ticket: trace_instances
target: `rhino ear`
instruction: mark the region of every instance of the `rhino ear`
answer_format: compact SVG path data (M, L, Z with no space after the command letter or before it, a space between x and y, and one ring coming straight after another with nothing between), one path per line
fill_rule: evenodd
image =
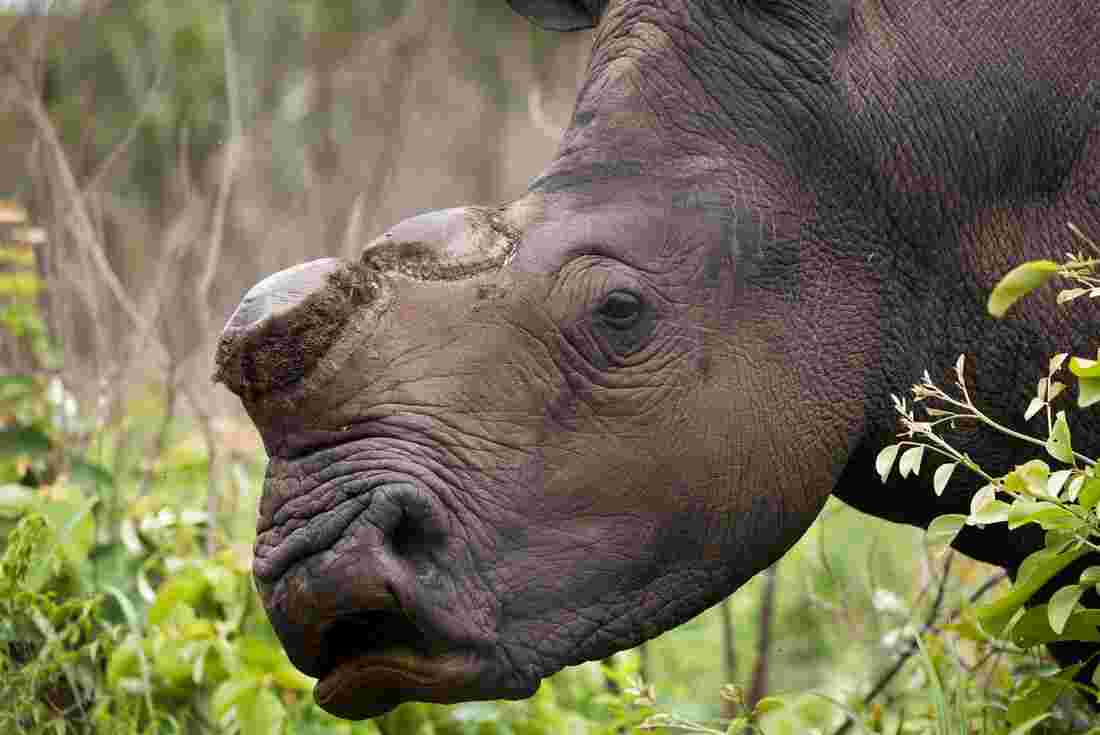
M537 25L549 30L562 31L572 31L592 28L597 25L608 0L507 0L513 10L529 19Z

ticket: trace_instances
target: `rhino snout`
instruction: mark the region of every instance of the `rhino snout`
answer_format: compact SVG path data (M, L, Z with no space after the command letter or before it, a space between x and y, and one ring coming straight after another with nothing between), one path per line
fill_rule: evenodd
M312 521L288 531L290 525L269 527L258 534L254 573L260 595L274 628L295 666L310 675L321 679L355 658L384 656L394 651L426 651L439 644L430 632L430 619L415 609L419 586L425 577L421 552L444 541L431 504L420 490L408 482L392 482L348 500Z

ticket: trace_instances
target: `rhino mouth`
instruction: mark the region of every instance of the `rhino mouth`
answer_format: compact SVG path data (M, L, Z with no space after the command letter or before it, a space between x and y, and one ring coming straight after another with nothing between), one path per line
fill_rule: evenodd
M272 513L258 538L254 569L257 586L269 617L292 662L305 673L318 678L313 697L324 710L344 719L363 719L380 715L408 700L449 703L485 696L486 673L496 671L491 642L465 627L464 601L439 594L441 587L433 556L444 556L449 534L431 495L416 482L386 480L345 482L338 487L351 496L305 526L273 525L274 521L291 520L302 510L289 505Z
M347 719L365 719L383 714L409 698L427 701L450 701L455 692L468 689L478 677L479 670L473 655L446 650L439 641L426 634L409 615L403 612L368 612L340 619L332 623L324 633L324 650L330 653L321 666L321 676L313 691L316 702L329 713Z

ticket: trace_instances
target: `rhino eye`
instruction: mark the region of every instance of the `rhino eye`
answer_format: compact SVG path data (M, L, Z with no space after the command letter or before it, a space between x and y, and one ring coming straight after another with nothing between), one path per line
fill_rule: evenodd
M635 326L643 316L644 304L638 296L628 291L622 290L616 290L609 294L599 308L597 312L603 324L617 330L628 330Z

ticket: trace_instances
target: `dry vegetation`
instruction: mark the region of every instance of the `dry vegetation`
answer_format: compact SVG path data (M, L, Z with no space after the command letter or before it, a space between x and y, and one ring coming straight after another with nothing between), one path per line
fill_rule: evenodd
M412 0L373 27L311 30L308 17L288 39L214 14L200 31L218 37L220 25L229 24L231 41L219 48L206 38L203 52L219 52L203 73L223 73L226 120L216 141L195 141L202 131L157 120L158 145L149 143L149 121L163 114L164 94L178 88L185 58L159 58L160 68L123 68L132 87L124 92L135 113L127 122L107 113L118 97L94 47L110 36L87 29L126 3L82 3L76 15L0 15L0 199L17 200L50 237L37 248L37 266L45 284L41 299L49 331L64 352L63 370L74 371L73 386L124 386L151 379L179 387L193 410L217 416L234 410L234 400L208 383L213 339L243 292L266 274L316 257L353 254L387 226L416 212L468 203L496 203L519 195L556 149L555 129L567 120L590 40L584 34L538 38L541 63L535 64L534 33L521 18L451 3ZM154 174L139 178L151 149L160 156ZM489 29L468 28L454 22L465 13ZM70 54L83 60L60 72L55 68Z

